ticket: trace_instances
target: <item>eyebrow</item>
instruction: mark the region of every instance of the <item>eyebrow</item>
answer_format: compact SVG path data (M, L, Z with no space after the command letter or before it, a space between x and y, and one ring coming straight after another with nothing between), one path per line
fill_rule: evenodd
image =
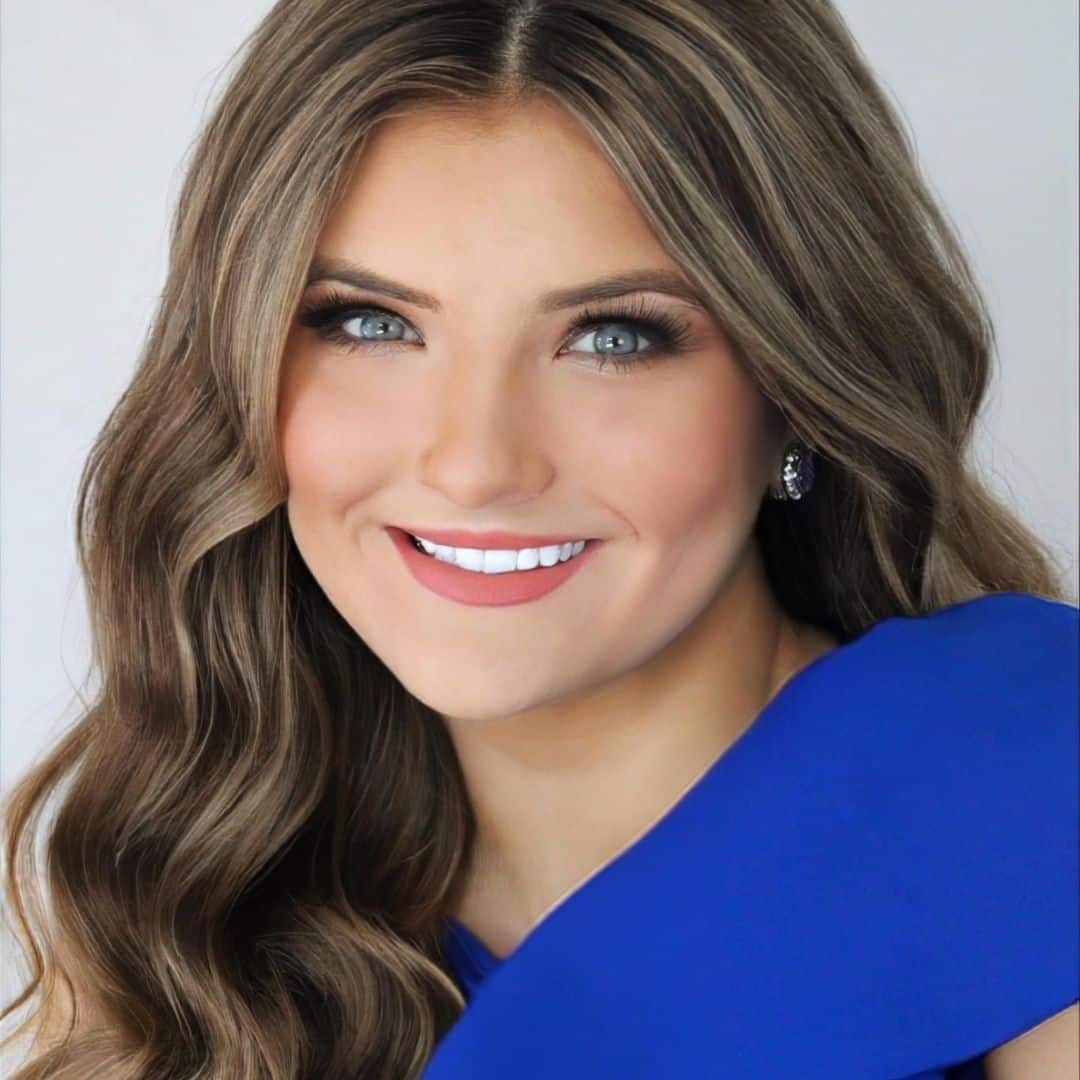
M546 314L592 302L614 298L638 292L657 292L677 298L704 310L706 306L700 293L678 273L664 269L641 269L622 272L589 283L553 290L542 294L537 303L538 310ZM305 287L321 281L335 281L363 290L378 292L391 298L437 312L441 311L442 304L430 294L392 280L368 268L341 258L329 256L315 256L311 263Z

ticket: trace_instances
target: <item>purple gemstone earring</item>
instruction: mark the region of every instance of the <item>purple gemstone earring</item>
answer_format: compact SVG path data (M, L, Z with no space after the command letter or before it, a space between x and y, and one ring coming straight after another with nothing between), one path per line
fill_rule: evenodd
M815 474L814 456L812 451L799 442L790 445L785 454L781 470L779 485L775 488L770 485L768 498L779 501L799 500L809 492L813 485Z

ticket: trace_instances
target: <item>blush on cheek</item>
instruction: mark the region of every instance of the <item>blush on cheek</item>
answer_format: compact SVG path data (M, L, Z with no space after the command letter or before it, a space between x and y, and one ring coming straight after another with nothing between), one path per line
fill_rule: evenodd
M759 454L758 405L752 396L729 384L715 368L695 372L695 378L677 386L668 398L658 394L639 411L633 423L608 432L598 441L594 468L605 499L632 523L636 531L678 543L680 537L716 529L718 522L732 517L735 527L743 515L753 513Z
M382 409L354 395L344 395L319 378L313 377L284 387L278 414L278 435L290 488L308 499L336 501L346 495L350 497L375 487L376 479L384 474L402 428L392 410Z

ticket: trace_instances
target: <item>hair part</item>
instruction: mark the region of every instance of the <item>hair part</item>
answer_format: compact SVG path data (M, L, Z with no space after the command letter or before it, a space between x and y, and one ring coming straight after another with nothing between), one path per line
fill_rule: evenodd
M539 96L570 111L594 140L678 263L699 288L760 389L818 458L816 488L801 502L763 502L755 527L770 582L786 613L848 641L885 617L923 613L993 591L1024 591L1060 600L1064 590L1048 548L987 490L970 463L972 429L991 377L994 331L961 246L919 173L904 129L836 11L823 0L280 0L253 33L193 152L171 224L168 275L134 375L97 436L79 480L76 540L100 685L76 723L13 789L5 808L5 893L30 969L25 987L0 1015L35 1005L4 1044L34 1028L33 1056L12 1078L259 1080L300 1076L415 1077L465 1005L441 952L443 929L469 866L475 824L453 747L441 720L397 681L330 603L297 552L284 509L287 487L276 430L280 358L317 238L378 122L420 109L445 109L483 124ZM33 842L50 799L58 801L39 868Z

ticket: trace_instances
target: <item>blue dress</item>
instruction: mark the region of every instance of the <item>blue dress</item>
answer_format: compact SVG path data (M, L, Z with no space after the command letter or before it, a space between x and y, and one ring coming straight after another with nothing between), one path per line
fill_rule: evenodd
M1080 996L1080 611L1072 605L1017 592L992 593L921 616L888 618L808 664L787 681L744 732L645 833L559 901L506 958L496 958L461 922L448 921L445 952L469 1005L433 1051L423 1080L536 1080L558 1077L670 1080L693 1078L816 1080L982 1080L984 1054L1077 1001Z

